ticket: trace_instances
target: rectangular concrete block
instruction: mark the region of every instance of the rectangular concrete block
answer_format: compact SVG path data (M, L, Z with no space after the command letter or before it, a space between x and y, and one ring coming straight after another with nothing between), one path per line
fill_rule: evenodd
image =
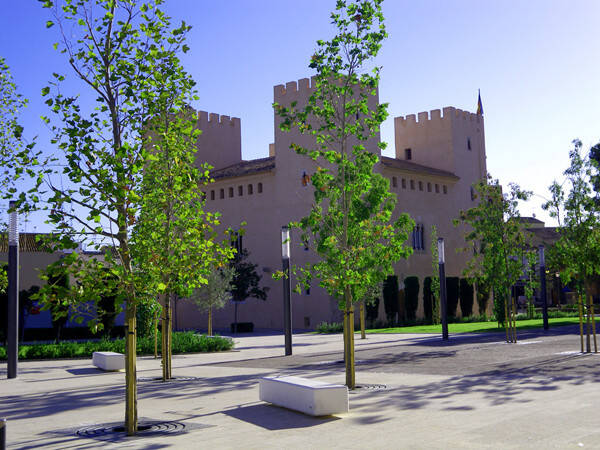
M349 408L348 388L343 385L337 385L320 381L291 376L282 377L265 377L259 380L259 399L280 406L299 411L312 416L321 416L348 412Z
M114 371L123 370L125 367L125 361L124 354L113 352L93 352L92 362L94 366L106 371Z

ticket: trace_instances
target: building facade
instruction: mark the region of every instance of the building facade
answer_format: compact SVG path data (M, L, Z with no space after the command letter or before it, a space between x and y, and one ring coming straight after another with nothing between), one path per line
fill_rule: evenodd
M292 142L305 146L311 146L310 136L302 135L296 130L284 132L279 129L280 117L274 116L274 143L269 145L269 157L247 161L242 160L240 119L199 111L198 126L202 131L198 145L198 160L212 165L215 182L206 187L206 206L208 210L222 212L222 226L236 229L245 221L242 245L250 252L249 260L259 265L263 285L269 288L267 301L248 299L238 307L238 321L253 322L256 328L282 329L283 307L283 282L272 280L271 273L281 269L281 227L291 221L300 219L308 213L313 201L313 190L305 178L316 170L317 164L309 158L298 155L289 147ZM430 239L431 226L436 225L439 236L445 239L447 276L461 276L468 255L454 251L464 245L464 230L452 224L460 211L475 206L472 185L487 175L483 116L450 107L395 118L395 157L380 156L379 135L366 142L365 147L381 157L375 169L390 180L390 189L398 198L396 213L408 212L417 225L407 244L414 248L413 256L394 265L401 290L405 276L419 276L421 289L417 317L423 316L422 280L432 274ZM312 329L322 321L332 322L342 320L336 300L330 297L316 282L309 290L292 294L292 316L294 329ZM308 78L274 87L274 101L285 106L296 100L299 106L306 103L314 87ZM179 329L205 328L207 319L190 300L177 301L174 326ZM316 256L305 250L297 236L292 236L291 263L301 265ZM228 328L235 316L233 304L213 313L214 327ZM383 302L379 303L379 318L385 319Z

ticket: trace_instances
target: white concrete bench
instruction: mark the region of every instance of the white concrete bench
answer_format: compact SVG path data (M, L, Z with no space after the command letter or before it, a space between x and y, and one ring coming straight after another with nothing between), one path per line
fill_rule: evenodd
M93 352L92 362L94 366L106 371L116 371L121 370L125 368L125 361L124 354L113 352Z
M265 377L259 380L259 396L260 400L315 416L320 416L348 412L349 406L348 387L314 380L291 376L282 377Z

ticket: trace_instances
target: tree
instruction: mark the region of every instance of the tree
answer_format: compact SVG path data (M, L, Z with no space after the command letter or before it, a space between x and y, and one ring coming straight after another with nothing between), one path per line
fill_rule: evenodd
M7 264L1 264L0 267L0 294L4 294L5 293L8 286L7 268Z
M509 307L512 286L522 277L524 268L530 266L534 261L537 253L531 246L531 236L525 230L518 211L518 201L528 199L532 193L520 189L518 185L511 183L509 194L503 194L498 180L494 180L488 175L488 181L483 180L473 185L480 200L478 205L466 211L461 211L459 220L455 221L455 225L461 222L469 228L465 236L467 246L461 250L473 253L464 271L464 275L480 284L492 287L494 296L494 309L499 325L505 325L507 341L516 342L516 329L513 323L516 314L514 303ZM509 337L509 325L512 330Z
M440 324L440 291L439 268L438 242L437 227L432 224L431 231L431 236L430 243L432 262L432 271L430 291L431 293L431 310L432 324L436 325Z
M344 346L346 369L346 384L352 390L355 385L354 354L354 303L363 299L370 286L376 285L393 273L393 263L410 255L412 250L403 246L414 223L405 213L391 224L391 219L397 199L389 191L389 181L373 171L379 157L365 148L364 143L378 134L380 125L387 116L386 104L373 105L379 82L379 68L361 73L365 64L376 56L386 34L381 7L382 0L364 0L352 2L338 0L331 18L338 32L330 41L317 40L318 48L312 57L309 67L316 70L315 87L306 105L274 105L276 112L282 119L280 126L285 132L293 127L315 140L310 148L294 143L290 146L297 153L309 157L319 165L311 180L314 190L314 203L308 216L293 225L301 230L302 238L318 254L318 261L299 268L299 281L307 287L314 276L329 294L338 299L339 308L344 311Z
M250 297L262 300L266 300L269 287L259 287L261 277L256 270L258 265L247 261L249 253L246 249L238 246L237 251L231 263L234 273L232 281L232 286L231 295L235 305L234 332L237 333L237 316L238 304Z
M217 243L215 227L219 225L219 214L206 212L204 196L201 188L211 181L209 174L210 165L196 164L196 143L200 131L195 128L195 116L186 107L186 102L192 98L193 81L179 68L182 81L177 91L171 86L165 86L158 92L157 99L158 116L147 125L149 151L141 186L141 209L133 231L132 252L136 266L146 275L146 280L160 296L163 307L162 334L163 381L172 378L171 350L172 346L172 306L177 296L186 297L206 281L212 266L225 264L233 255L234 251L229 245Z
M208 311L208 335L212 337L212 310L223 308L231 298L231 292L233 288L233 281L235 273L233 267L226 266L221 268L213 268L210 272L207 278L207 284L201 286L195 290L191 298L202 311Z
M563 186L556 181L549 187L552 199L543 205L558 222L559 239L548 251L549 264L559 270L563 284L574 283L577 291L580 316L580 329L581 349L583 353L583 301L585 297L587 312L587 351L590 352L590 319L594 320L590 289L592 278L600 273L600 208L593 190L598 182L598 164L596 160L599 146L592 147L589 159L582 154L582 143L578 140L573 140L574 147L569 151L570 165L564 172L569 189L568 194Z
M153 0L143 3L133 0L64 1L60 4L47 0L42 5L51 10L55 19L47 21L47 28L58 23L61 39L55 46L67 57L75 76L95 99L95 108L89 110L79 97L68 95L59 88L65 76L54 73L54 80L41 91L44 96L54 93L46 101L58 120L52 127L54 134L53 142L61 153L58 162L64 166L61 172L67 183L64 187L52 177L46 178L51 196L48 200L51 205L49 220L57 229L55 248L76 248L75 241L106 249L102 257L84 261L76 251L64 259L77 280L88 280L92 272L107 269L116 277L117 303L125 302L126 328L126 404L125 424L128 435L136 434L137 428L136 350L136 306L140 292L144 292L143 277L136 272L131 253L131 230L140 213L142 176L149 159L150 137L146 131L151 120L165 113L160 96L167 92L184 92L189 80L181 69L177 54L186 51L185 36L190 27L183 22L178 28L171 28L170 18L159 9L163 0ZM90 290L86 295L97 300L102 292L93 292L94 284L89 282ZM180 111L168 111L176 115Z

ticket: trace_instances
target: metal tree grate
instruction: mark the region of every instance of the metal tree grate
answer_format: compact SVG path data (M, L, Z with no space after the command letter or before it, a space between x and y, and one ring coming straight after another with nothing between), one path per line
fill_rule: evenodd
M168 435L182 433L186 431L186 424L174 421L139 421L137 437L160 435ZM111 435L121 435L125 436L126 430L122 422L119 423L101 424L87 426L76 431L76 434L81 437L94 438Z

